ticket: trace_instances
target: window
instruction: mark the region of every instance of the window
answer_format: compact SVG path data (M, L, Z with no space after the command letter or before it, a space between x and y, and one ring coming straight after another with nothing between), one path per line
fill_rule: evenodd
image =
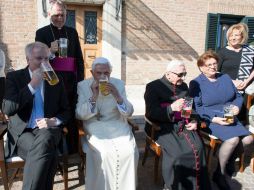
M227 42L226 37L226 33L229 27L234 24L241 22L243 22L247 24L249 28L249 38L248 43L253 42L254 40L254 17L247 17L239 15L238 15L214 14L210 13L209 12L207 19L207 24L206 41L205 50L211 49L216 51L222 47L226 46Z
M84 25L85 29L84 28L85 34L84 39L85 37L85 43L88 44L97 44L97 12L95 11L85 11L85 21Z
M71 27L75 29L76 25L75 15L75 11L73 10L67 10L66 22L65 25L69 27Z

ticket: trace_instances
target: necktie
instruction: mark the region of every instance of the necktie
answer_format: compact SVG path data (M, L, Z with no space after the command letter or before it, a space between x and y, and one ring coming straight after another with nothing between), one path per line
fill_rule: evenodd
M34 99L32 112L29 123L28 128L35 128L36 126L36 119L43 118L44 116L44 107L43 100L41 94L41 89L42 85L40 85L36 90L35 94L34 95Z

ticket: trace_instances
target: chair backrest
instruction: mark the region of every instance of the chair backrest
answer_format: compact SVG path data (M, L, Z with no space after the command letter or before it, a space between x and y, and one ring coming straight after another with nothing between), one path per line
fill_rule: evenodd
M150 144L150 149L154 152L155 152L156 155L160 156L161 154L161 149L160 145L156 142L154 136L155 138L155 132L160 130L160 129L159 125L156 124L151 121L145 116L144 115L145 122L147 122L151 127L151 132L150 136L147 134L146 133L148 143Z
M156 124L151 121L145 116L144 115L145 122L149 124L151 127L151 134L147 134L146 132L146 142L144 155L142 161L142 163L143 167L145 163L148 156L149 149L153 151L154 153L154 182L157 183L158 183L158 173L159 161L162 154L162 151L160 145L156 142L154 138L155 136L155 132L161 129L160 128L157 124Z
M159 125L151 121L145 116L144 115L145 122L149 124L151 127L151 134L149 134L151 135L145 134L153 140L155 139L155 135L156 131L159 131L161 129Z
M23 168L25 163L24 160L17 156L11 157L6 159L5 156L4 145L5 147L5 138L7 131L7 124L0 124L0 160L1 176L3 181L4 187L5 190L7 190L12 187L13 180L18 172L20 168ZM12 173L12 175L9 179L8 174L8 170L11 169L15 169Z
M7 131L7 124L1 124L0 122L0 168L1 170L0 175L2 179L4 187L5 190L7 190L11 189L13 182L17 174L19 173L20 169L24 167L25 163L25 162L22 158L18 156L14 156L7 158L5 156L5 150L4 152L6 139ZM68 170L67 166L68 162L65 154L62 154L59 158L63 163L63 171L64 185L64 189L67 190L68 188ZM12 169L11 176L12 177L8 177L8 170L9 170ZM63 132L65 133L64 129ZM23 176L21 175L20 175L21 177Z

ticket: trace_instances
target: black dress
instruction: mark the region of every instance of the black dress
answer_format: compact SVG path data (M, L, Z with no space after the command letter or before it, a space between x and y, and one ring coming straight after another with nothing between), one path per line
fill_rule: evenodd
M218 71L224 74L228 74L232 80L236 80L238 76L239 69L241 61L242 54L242 50L238 52L236 52L232 50L230 50L225 47L224 47L220 49L218 53L219 59L218 67ZM243 124L248 124L246 123L247 119L247 111L246 107L247 103L247 95L243 92L242 91L242 95L244 99L244 105L240 111L240 112L237 117Z
M218 53L219 59L218 67L218 71L224 74L228 74L231 78L232 80L236 80L238 75L239 68L241 60L242 51L237 52L230 50L225 47L221 49L220 49Z
M174 114L169 105L177 99L186 97L188 94L188 88L186 84L176 85L169 83L167 79L164 77L146 85L145 99L146 107L146 117L152 121L158 123L161 129L156 135L157 142L159 143L162 148L163 153L162 164L162 175L167 186L175 190L207 190L211 189L205 159L205 150L200 137L196 131L191 131L184 129L185 121L175 118ZM150 126L146 124L145 129L148 134L150 133Z

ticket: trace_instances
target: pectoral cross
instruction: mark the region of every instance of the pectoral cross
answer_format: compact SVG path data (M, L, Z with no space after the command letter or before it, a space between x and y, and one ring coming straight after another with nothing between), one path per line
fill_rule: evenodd
M96 115L97 120L100 121L101 117L102 117L99 111Z

